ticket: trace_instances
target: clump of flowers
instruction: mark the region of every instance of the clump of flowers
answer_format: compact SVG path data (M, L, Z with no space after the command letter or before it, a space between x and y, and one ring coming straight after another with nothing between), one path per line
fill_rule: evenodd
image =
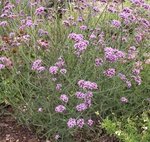
M112 78L114 75L115 77L116 71L114 68L111 68L107 69L105 72L104 70L104 75L110 78Z
M44 7L40 6L42 7L37 8L35 12L36 15L44 15L45 13L45 7Z
M78 85L80 88L92 90L98 89L98 85L94 82L82 80L79 80L78 83Z
M82 118L77 119L73 118L70 118L67 123L68 128L75 128L73 127L83 128L84 125L86 125L86 121ZM87 121L87 125L91 127L94 123L94 121L92 119L88 119Z
M103 62L103 59L101 58L96 58L95 61L95 66L98 66L96 67L101 66L102 66Z
M42 67L42 60L40 59L35 60L32 64L32 65L31 69L40 73L41 72L45 70L46 69L43 65Z
M84 119L78 119L76 123L79 128L82 128L85 123L84 124Z
M66 103L69 101L67 100L69 100L67 95L63 94L60 96L60 100L61 100Z
M67 123L68 128L72 128L76 126L76 119L74 118L70 118Z
M56 106L55 111L59 113L63 113L66 109L65 106L61 105L57 105L59 106Z
M75 41L74 47L75 51L75 53L78 57L79 56L86 50L88 45L89 45L89 41L85 40L83 35L74 33L70 33L72 34L69 34L68 38L73 40L74 41Z
M49 72L52 74L57 74L59 69L57 66L52 66L49 68Z
M121 22L117 20L113 20L111 23L114 27L119 28L121 26Z
M3 56L1 57L0 58L0 69L4 69L6 67L10 69L11 69L13 65L11 60L8 58L4 56Z
M122 103L128 103L128 99L125 97L121 97L120 100Z
M120 59L125 57L125 53L124 52L117 49L115 49L111 47L106 47L105 49L104 47L104 52L106 60L110 62L114 62L119 60Z

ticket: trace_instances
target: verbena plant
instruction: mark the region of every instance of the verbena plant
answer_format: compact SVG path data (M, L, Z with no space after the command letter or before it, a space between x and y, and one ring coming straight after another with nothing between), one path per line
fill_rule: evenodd
M149 72L149 30L150 26L149 19L149 14L150 5L143 1L127 1L127 3L116 1L92 1L80 0L68 4L67 2L61 3L56 1L52 7L47 6L47 2L19 1L10 0L10 2L6 2L0 10L1 14L0 31L1 35L0 46L1 53L0 62L0 84L1 90L0 101L9 104L14 108L15 114L19 121L35 129L38 134L49 139L53 139L63 141L73 141L73 136L80 130L89 130L94 131L98 120L107 116L114 117L114 116L127 118L127 117L136 115L144 110L149 108L149 90L150 86L148 82L150 81Z

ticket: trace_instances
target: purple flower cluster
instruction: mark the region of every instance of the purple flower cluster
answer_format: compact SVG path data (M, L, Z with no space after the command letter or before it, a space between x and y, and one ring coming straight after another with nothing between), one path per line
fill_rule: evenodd
M96 58L95 61L95 66L96 66L99 67L97 66L102 66L103 62L104 62L102 58Z
M4 17L11 18L12 18L14 14L15 13L12 13L13 10L15 6L9 2L7 2L2 10L2 14L0 16L2 18L6 18Z
M60 96L60 100L61 100L66 103L69 101L67 100L69 100L67 95L63 94Z
M124 52L117 49L112 48L110 47L106 47L105 49L104 47L104 52L106 60L110 62L114 62L120 59L125 57L125 53Z
M3 27L4 27L8 26L8 22L6 21L2 21L1 23L0 21L0 26Z
M127 59L131 60L136 59L138 53L135 46L131 46L128 51L127 58Z
M52 66L49 68L49 72L52 74L57 74L59 69L57 66Z
M62 89L62 84L58 83L57 85L56 83L56 89L57 91L61 91Z
M55 107L55 111L59 113L63 113L66 109L65 106L61 105L59 105Z
M83 128L83 127L85 124L85 120L82 118L77 119L73 118L70 118L67 123L68 128L74 128L76 126L79 128ZM87 121L87 125L91 127L94 123L94 121L90 119L88 120Z
M74 47L76 55L78 55L78 56L86 50L88 45L89 45L89 43L86 39L85 41L84 38L82 34L78 34L72 33L70 34L69 34L68 38L73 40L74 41L75 41Z
M79 112L84 111L88 108L86 104L84 103L82 103L76 106L76 110Z
M45 14L45 7L44 7L40 6L42 7L37 8L35 12L36 15L41 15Z
M56 63L55 62L55 66L57 66L59 68L64 68L65 62L63 58L64 57L59 57Z
M42 60L40 59L35 60L32 64L32 65L31 69L40 73L41 72L45 70L45 68L46 67L42 66Z
M105 72L104 70L104 75L110 78L112 78L114 75L115 77L116 71L114 68L111 68L107 69Z
M70 33L68 37L70 39L71 39L76 42L82 41L84 38L82 34Z
M5 65L4 64L0 64L0 70L5 68Z
M134 14L133 15L133 10L131 8L125 7L120 14L120 16L124 21L124 23L128 25L129 24L136 22L136 18Z
M54 75L58 73L59 70L62 75L63 75L67 73L67 71L64 67L65 63L64 59L61 57L57 59L59 60L55 63L55 65L50 67L49 70L50 73Z
M144 2L143 0L131 0L132 3L137 6L140 6L145 3Z
M90 107L91 107L92 101L93 93L88 91L87 93L77 92L76 91L75 95L78 99L82 99L84 102L79 104L76 106L76 110L79 112L84 111Z
M117 20L113 20L111 23L114 27L119 28L121 26L121 22Z
M128 103L128 99L125 97L121 97L120 99L121 103Z
M39 29L38 31L38 35L41 37L44 35L48 35L48 32L42 29Z
M82 80L79 80L78 82L78 86L81 88L88 90L94 90L98 89L98 85L94 82Z
M10 69L12 68L12 61L8 58L4 56L0 57L0 70L5 68L6 67Z
M80 29L84 31L85 30L87 30L87 26L86 25L82 25L81 27L80 25Z
M72 128L76 126L76 119L74 118L70 118L67 123L68 128Z

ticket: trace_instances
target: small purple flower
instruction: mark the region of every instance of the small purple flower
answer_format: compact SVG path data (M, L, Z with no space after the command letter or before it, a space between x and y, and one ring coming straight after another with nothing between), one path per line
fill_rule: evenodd
M40 6L42 7L37 8L35 12L36 15L41 15L45 14L45 7L44 7Z
M76 92L75 95L78 99L84 99L85 98L85 94L81 92Z
M83 127L85 123L84 124L84 119L78 119L76 123L79 128L82 128Z
M78 83L79 87L85 89L94 90L98 89L98 85L94 82L87 81L83 80L79 80Z
M70 21L66 20L65 21L64 19L63 24L68 27L70 26Z
M117 20L113 20L111 23L114 27L119 28L121 26L121 22Z
M60 69L60 73L64 75L65 74L67 73L67 70L65 69Z
M37 70L39 73L43 72L46 68L44 66L40 66L42 67L37 68Z
M57 81L57 78L52 78L52 81L55 81L53 82Z
M97 66L97 67L102 65L103 63L103 59L101 58L96 58L95 61L95 66Z
M67 95L63 94L60 96L60 100L61 100L66 103L69 101L67 100L69 100Z
M84 102L87 108L91 107L92 103L92 99L87 97L84 99Z
M55 66L57 66L59 68L63 68L65 63L64 59L61 57L59 57L57 63L56 61Z
M127 81L129 80L125 81L125 83L126 83L128 88L131 88L132 84L131 85L131 81Z
M7 21L4 21L0 22L0 24L1 27L5 27L9 24L8 23Z
M57 74L58 70L59 70L57 66L52 66L49 68L49 72L52 74Z
M5 65L1 64L0 65L0 70L5 68Z
M132 73L135 75L139 75L140 73L140 69L136 69L136 68L132 70Z
M108 70L104 71L104 75L110 78L112 78L115 74L116 72L114 68L109 68Z
M86 30L87 28L87 26L83 25L81 26L80 27L81 30Z
M57 84L56 86L56 90L59 91L62 89L62 84Z
M68 37L70 39L74 40L76 42L82 41L84 38L82 34L70 33Z
M138 43L142 41L143 37L142 39L142 35L138 34L135 36L135 39Z
M58 105L55 109L55 111L59 113L63 113L66 109L65 106L61 105Z
M77 42L74 46L74 47L78 52L82 52L85 51L89 43L88 41L84 40Z
M34 61L32 65L32 70L35 70L42 65L42 60L40 59L38 59Z
M85 98L92 98L93 97L93 93L89 91L85 94Z
M108 62L113 62L117 61L117 60L125 57L125 53L121 51L120 51L117 49L115 49L110 47L106 47L105 49L104 47L104 51L106 60L110 61Z
M76 126L76 119L74 118L70 118L67 123L68 128L72 128Z
M96 37L96 35L92 33L89 38L91 39L95 39Z
M89 119L87 123L90 127L94 124L94 121L90 119Z
M86 110L87 109L87 105L84 103L82 103L76 106L76 110L80 112Z
M55 135L55 140L58 140L60 137L60 135L58 134Z
M123 103L128 103L128 99L125 97L121 97L120 101Z
M48 32L43 30L44 29L40 29L39 28L38 33L39 36L48 35Z
M97 6L93 7L94 12L99 12L99 10L100 12L99 7L95 7Z
M27 20L26 22L26 26L29 27L31 27L33 25L32 20Z
M45 70L45 68L46 67L42 66L42 60L40 59L38 59L34 61L32 65L31 69L40 73L41 72Z
M137 85L141 85L142 81L141 77L139 76L132 76L134 80L137 84Z

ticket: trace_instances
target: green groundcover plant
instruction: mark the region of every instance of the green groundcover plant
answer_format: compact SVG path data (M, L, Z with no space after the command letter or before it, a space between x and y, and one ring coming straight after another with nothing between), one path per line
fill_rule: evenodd
M150 125L149 112L143 112L142 115L131 118L125 119L127 120L123 120L115 118L117 120L113 120L113 121L108 118L104 119L102 125L102 127L106 129L109 134L114 135L124 142L149 142L150 140Z
M149 50L150 40L149 32L150 26L150 6L147 1L141 0L133 0L124 2L120 0L98 0L54 1L49 5L50 1L18 0L8 0L10 1L1 3L0 12L0 103L10 104L14 110L14 114L19 121L34 129L38 135L54 141L73 141L73 136L80 131L95 131L98 121L109 116L112 120L120 117L125 119L136 116L149 109L150 96L150 74L149 70L150 58Z

